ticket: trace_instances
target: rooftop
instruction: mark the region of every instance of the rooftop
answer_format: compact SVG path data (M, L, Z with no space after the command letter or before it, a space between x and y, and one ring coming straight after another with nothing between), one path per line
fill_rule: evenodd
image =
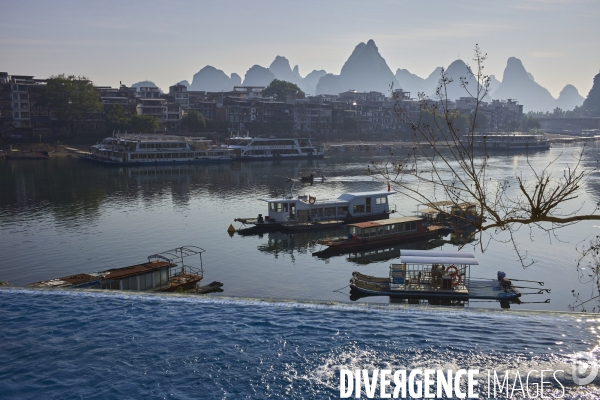
M358 223L353 224L349 224L348 226L362 228L360 229L369 228L383 226L408 222L418 221L422 221L424 219L420 217L412 217L408 216L410 217L405 217L389 219L378 220Z

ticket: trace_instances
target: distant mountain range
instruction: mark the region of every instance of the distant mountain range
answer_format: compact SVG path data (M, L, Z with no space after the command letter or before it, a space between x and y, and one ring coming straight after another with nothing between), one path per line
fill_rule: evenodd
M347 90L389 92L391 86L411 92L411 97L416 98L420 92L431 98L436 98L441 76L442 67L437 67L427 78L423 78L405 69L397 69L395 75L380 53L374 41L358 44L342 67L339 75L328 73L324 70L314 70L304 77L301 76L298 65L291 67L289 62L284 56L277 56L268 68L255 64L245 73L243 81L239 75L234 73L229 76L215 67L208 65L194 74L191 84L187 81L181 81L189 90L218 91L230 91L235 86L267 86L274 79L289 81L297 85L308 95L323 94L337 94ZM499 99L517 99L524 107L524 111L550 111L557 107L567 111L583 104L584 99L573 85L566 85L557 99L553 98L549 91L537 83L518 58L509 57L501 82L494 75L490 76L489 94L484 100ZM447 95L451 101L476 92L476 82L472 77L464 81L465 85L461 85L461 77L469 77L467 65L461 60L455 60L444 70L448 79L443 95Z

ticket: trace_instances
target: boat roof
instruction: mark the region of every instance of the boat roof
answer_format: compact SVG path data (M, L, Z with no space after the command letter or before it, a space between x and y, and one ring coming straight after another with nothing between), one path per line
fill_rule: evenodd
M416 250L400 250L400 262L408 264L442 264L451 265L455 264L466 265L479 265L479 263L472 252L460 251L438 251Z
M122 279L128 277L146 273L159 270L171 266L170 262L162 261L153 261L126 267L107 270L99 273L103 275L105 280L114 279Z
M240 140L238 139L251 140L314 140L311 138L291 138L293 137L283 138L278 137L276 138L254 137L241 137L237 136L235 137L231 137L228 139L233 139Z
M383 196L388 196L397 193L394 191L390 191L384 190L386 191L379 191L363 192L345 193L339 196L338 199L340 200L351 201L358 197L362 197Z
M421 221L424 219L420 217L408 216L410 217L405 217L389 219L378 220L358 223L352 224L348 224L348 226L362 228L369 228L390 225L400 223L416 221Z
M171 263L164 261L153 261L121 268L110 269L108 270L92 274L83 273L39 282L28 285L28 286L43 287L62 287L75 286L102 280L106 281L113 280L117 280L150 272L157 271L172 266Z
M76 285L80 285L85 283L98 281L101 278L98 276L87 274L78 274L44 281L36 282L27 286L42 287L66 287Z
M317 199L315 204L334 204L350 202L357 198L369 197L378 196L387 196L397 193L394 191L389 191L391 192L385 191L357 192L353 193L346 193L339 196L337 200L329 199L319 200ZM298 201L303 201L308 202L308 196L305 201L299 198L304 196L298 196L300 197L286 198L265 198L260 200L267 202L290 203L294 203Z

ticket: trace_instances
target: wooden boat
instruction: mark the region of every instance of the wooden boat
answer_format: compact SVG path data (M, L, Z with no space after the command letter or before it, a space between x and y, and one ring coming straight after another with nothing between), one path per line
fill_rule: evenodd
M478 203L473 202L457 203L449 201L441 201L424 204L425 208L421 208L414 211L415 215L426 219L428 224L433 225L439 225L451 227L454 231L468 231L476 226L478 219L477 207Z
M195 246L185 246L148 256L148 262L132 265L127 267L110 269L95 273L83 273L39 282L27 285L31 287L48 288L93 289L123 290L128 291L147 291L170 292L192 290L203 277L203 269L201 255L205 250ZM199 267L184 263L184 260L191 256L199 256Z
M499 272L498 279L480 280L471 280L470 275L470 267L479 264L472 252L445 251L401 250L400 263L390 265L389 277L375 277L354 272L350 282L351 292L366 295L382 295L406 298L436 298L465 300L470 299L507 300L515 299L521 296L517 289Z
M403 217L397 218L349 224L350 232L347 237L341 237L329 239L321 239L315 242L328 248L312 254L321 257L326 257L331 255L361 250L388 245L404 243L414 241L430 239L446 235L451 232L450 228L437 225L429 225L423 217Z

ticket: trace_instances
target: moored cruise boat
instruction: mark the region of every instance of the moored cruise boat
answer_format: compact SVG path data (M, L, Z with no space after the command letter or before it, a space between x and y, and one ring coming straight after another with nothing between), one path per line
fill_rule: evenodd
M495 151L526 150L546 150L550 148L550 142L546 139L545 139L543 134L502 133L486 133L484 134L473 135L473 148L478 150Z
M320 230L338 227L343 224L386 218L396 210L390 210L388 196L395 194L395 191L373 191L371 192L364 192L344 193L336 199L319 199L309 195L262 199L268 204L268 212L264 219L261 213L257 218L238 218L234 220L252 226L237 231L242 235L246 235L277 231L283 231L294 232L306 230Z
M313 144L311 139L305 138L268 138L246 137L231 137L227 148L235 151L235 159L246 160L253 160L297 158L322 158L324 155L324 150L321 146L317 146Z
M228 162L232 161L233 151L214 146L211 141L203 138L191 138L171 135L153 134L117 134L111 137L106 138L100 143L91 147L89 153L78 154L82 159L100 162L107 164L126 165L154 165L180 163L199 163Z

